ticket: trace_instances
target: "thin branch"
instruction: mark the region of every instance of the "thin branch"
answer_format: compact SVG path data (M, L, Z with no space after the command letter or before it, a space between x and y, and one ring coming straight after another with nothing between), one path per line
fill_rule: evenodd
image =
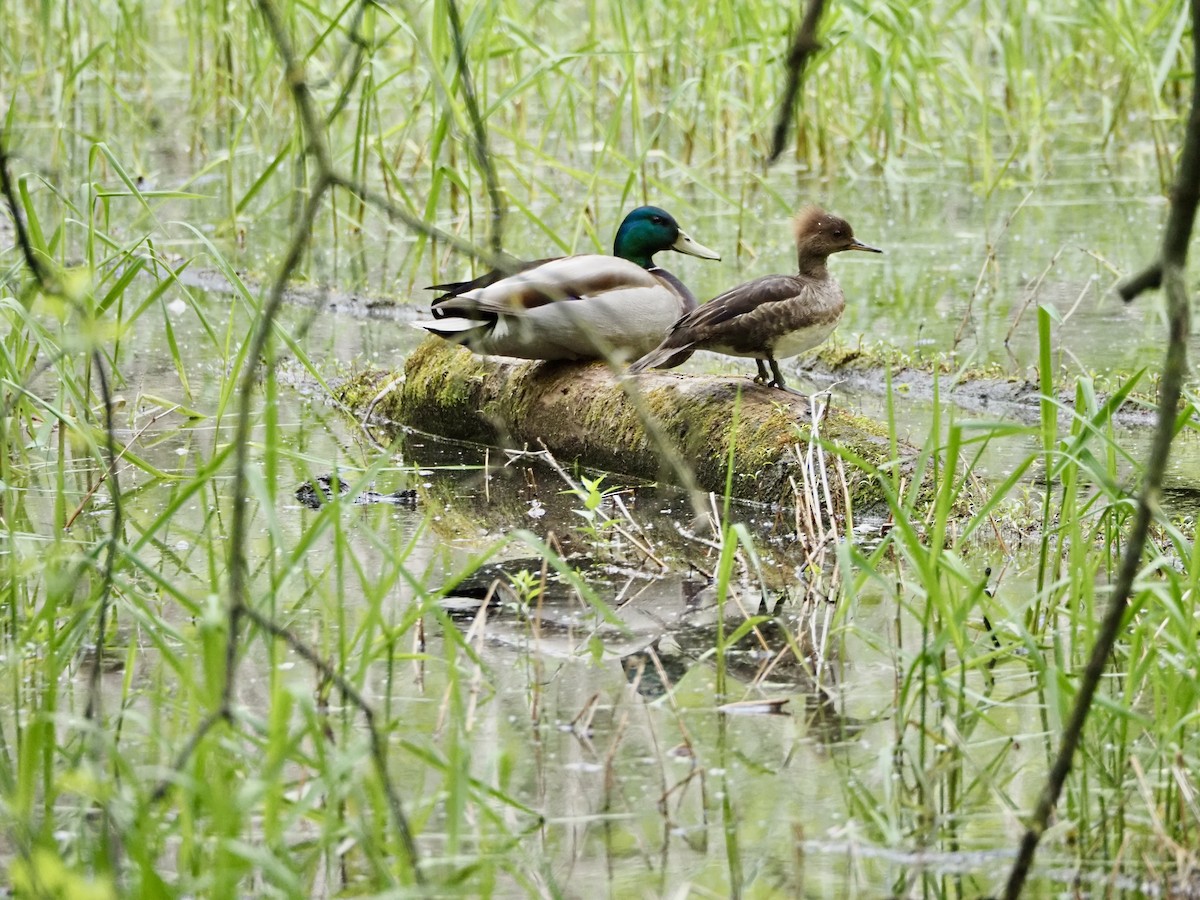
M244 615L261 629L283 641L298 655L316 669L323 678L337 687L343 698L362 712L370 739L372 761L385 792L392 815L397 823L399 832L417 881L421 883L422 877L418 867L419 853L399 795L388 772L386 756L386 745L376 721L375 713L365 697L342 675L313 649L287 629L252 608L247 608Z
M168 409L162 411L149 418L141 428L125 444L91 488L77 505L73 512L68 516L62 527L63 532L69 531L95 495L115 470L115 464L121 460L141 438L145 432L159 422L162 417L175 411L180 406L176 404ZM98 365L100 361L96 360L94 364Z
M487 132L480 113L473 80L468 63L459 10L456 0L449 0L448 7L458 72L461 81L463 94L473 131L471 146L477 164L485 176L489 198L491 221L489 237L489 246L492 253L498 257L502 251L504 209L495 170L490 153Z
M316 215L330 186L331 156L323 128L304 77L303 67L296 58L282 21L273 3L261 0L259 7L284 63L287 83L297 110L308 153L312 155L318 171L281 265L252 337L239 387L239 404L235 437L235 460L233 490L234 509L231 521L229 560L229 580L230 600L225 673L221 704L222 715L229 719L236 672L241 619L247 608L246 591L247 489L252 402L255 392L258 365L268 342L276 315L283 302L284 288L306 249Z
M225 676L221 704L226 717L230 714L236 671L241 618L248 610L246 586L248 568L245 547L248 537L248 477L252 403L256 388L258 365L264 352L276 317L283 302L285 285L303 255L311 229L329 186L329 180L318 174L317 180L304 206L279 274L272 286L268 301L263 309L246 355L247 362L239 384L239 404L234 437L235 455L233 487L234 508L231 523L229 545L229 583L230 599Z
M270 336L276 315L283 302L284 287L303 256L316 215L331 184L328 174L332 167L330 150L301 67L294 53L277 10L272 3L262 0L259 6L284 62L287 84L298 112L306 150L314 159L318 173L301 213L284 259L252 336L238 390L239 404L234 438L235 458L233 487L234 507L231 523L229 557L229 583L230 599L225 672L220 711L228 721L231 714L242 618L248 607L246 596L247 562L245 548L247 538L248 476L252 399L256 394L257 369Z
M332 124L348 103L354 88L363 69L363 62L367 53L372 47L360 30L366 10L369 4L365 1L356 4L348 31L348 43L344 52L332 67L333 73L341 73L346 60L353 52L353 59L348 68L349 73L346 77L337 97L325 118L326 124Z
M391 219L399 222L414 232L424 235L448 246L467 257L479 260L492 269L506 269L512 266L512 260L482 249L469 241L431 225L394 202L386 196L353 179L331 172L330 176L331 184L346 191L381 211Z
M221 708L209 714L197 727L183 747L178 752L170 767L172 773L180 772L208 734L217 724L229 720L225 710ZM173 783L169 776L162 779L152 792L149 799L151 803L157 803L164 799Z
M802 77L808 58L823 47L815 35L824 5L824 0L809 0L805 14L795 33L787 58L787 80L775 127L771 154L767 163L774 163L783 152L791 124L795 114L795 104L802 82Z
M295 227L289 246L257 323L246 355L247 363L239 382L239 403L235 436L234 505L229 538L229 601L225 675L219 707L204 720L175 760L174 771L181 770L206 734L221 721L233 722L234 694L243 619L281 640L340 689L344 697L362 713L370 736L372 758L417 884L424 884L416 843L398 793L387 770L386 745L373 709L357 689L290 631L254 609L248 601L246 544L248 539L248 481L251 416L259 363L267 349L274 322L283 303L285 287L306 251L315 220L327 193L334 187L353 183L335 175L323 123L306 82L303 67L295 53L280 15L272 0L260 0L258 5L286 69L287 83L296 107L307 154L312 157L317 173ZM169 787L170 779L163 779L151 799L161 799Z
M1011 900L1020 897L1041 837L1048 826L1081 739L1086 719L1110 656L1121 630L1136 575L1140 567L1151 521L1158 510L1162 484L1174 432L1178 404L1187 367L1186 349L1190 329L1189 302L1185 280L1186 255L1200 198L1200 39L1200 0L1192 0L1193 86L1192 104L1168 219L1164 232L1160 261L1122 286L1121 292L1127 301L1155 282L1148 274L1157 268L1166 297L1169 322L1169 339L1160 387L1158 418L1133 523L1099 633L1085 669L1057 754L1023 839L1004 893Z
M1117 288L1119 295L1127 302L1131 301L1143 292L1161 287L1163 274L1161 262L1156 260L1139 273L1123 281Z
M54 295L61 294L61 286L58 279L33 247L24 218L21 213L17 198L17 192L11 178L9 167L10 156L7 149L7 135L0 134L0 189L3 193L13 221L18 243L27 266L44 292Z
M229 530L229 633L226 639L226 671L221 697L221 714L229 720L238 656L241 617L246 613L247 470L250 465L251 406L258 377L258 366L283 302L283 289L304 254L318 211L331 184L332 159L321 122L304 77L304 70L296 56L275 5L267 0L261 0L258 5L283 60L283 66L305 139L305 148L317 165L317 179L312 186L282 263L251 340L238 390L238 425L234 434L233 515Z
M85 710L85 718L91 720L100 716L100 677L102 672L109 603L111 599L117 546L122 525L121 493L117 471L118 456L114 428L112 397L102 354L95 348L90 357L97 374L104 411L105 433L105 449L108 459L107 471L99 477L102 482L107 474L112 511L100 591L96 647L89 678L88 699ZM43 293L55 296L62 296L62 284L56 275L35 250L19 207L16 189L11 177L8 152L4 136L0 135L0 189L8 206L17 236L17 241L26 265Z
M123 518L120 485L117 467L118 457L114 428L113 405L109 382L105 372L103 356L99 349L94 349L91 355L98 379L104 410L106 443L105 450L108 460L108 488L112 506L112 513L100 594L95 652L89 679L88 699L85 710L85 719L90 720L99 718L101 713L100 681L103 668L103 656L107 638L107 621L114 580L115 560Z
M94 348L90 358L96 370L104 410L105 450L107 457L107 472L98 477L102 483L109 474L108 488L112 506L112 512L106 544L105 560L99 594L96 644L89 676L85 720L93 722L101 717L101 680L104 650L107 640L108 613L113 591L116 555L122 526L122 502L117 467L118 456L114 425L112 396L101 350ZM0 189L9 208L23 258L43 294L67 299L57 272L35 251L17 200L17 193L11 177L5 135L0 135ZM108 808L102 809L105 826L111 830L112 822ZM96 756L102 755L97 732L92 732L96 737Z

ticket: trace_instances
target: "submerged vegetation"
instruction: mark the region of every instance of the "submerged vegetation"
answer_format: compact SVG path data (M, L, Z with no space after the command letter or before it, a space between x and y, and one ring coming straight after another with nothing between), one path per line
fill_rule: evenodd
M1072 3L1051 12L996 2L829 3L784 161L765 166L794 7L750 2L573 3L229 4L185 3L0 4L4 217L0 217L0 616L0 863L15 895L56 897L429 894L568 895L584 877L622 897L691 888L700 895L973 896L997 892L1056 750L1130 528L1144 439L1113 424L1115 411L1154 382L1148 371L1102 381L1063 361L1073 307L1034 303L1024 370L1041 392L1032 421L967 416L941 404L943 368L931 367L932 402L917 404L887 383L878 413L890 447L918 446L906 468L796 433L807 468L791 504L750 508L718 493L699 499L582 471L545 453L456 448L413 433L385 446L332 405L330 381L386 343L380 322L359 331L283 305L289 278L398 298L504 250L527 258L606 244L623 209L648 200L698 210L742 264L773 268L769 226L811 192L915 206L907 185L935 179L966 198L1028 196L1080 155L1120 173L1112 202L1164 191L1186 115L1192 27L1185 2ZM1186 496L1156 517L1119 639L1030 888L1095 893L1196 892L1200 573L1192 506ZM945 316L923 270L924 296L888 315L952 320L942 351L956 350L965 324L1020 316L1038 292L1015 294L998 269L1052 269L1057 252L1009 265L1001 239L1022 199L972 258L961 305ZM817 473L841 468L873 477L888 506L882 519L830 514L835 487ZM1096 269L1128 271L1158 236L1154 207L1131 229L1127 209L1093 232L1129 239L1117 263L1089 247ZM931 232L944 238L977 210L952 195ZM1196 441L1191 395L1175 420L1180 442ZM876 241L907 252L902 227ZM960 366L1000 364L983 349ZM903 294L890 272L875 287ZM1134 342L1119 322L1107 340Z

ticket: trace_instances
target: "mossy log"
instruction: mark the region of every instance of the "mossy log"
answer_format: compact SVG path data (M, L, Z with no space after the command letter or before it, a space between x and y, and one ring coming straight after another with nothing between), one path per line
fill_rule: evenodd
M770 503L793 503L797 486L805 485L805 461L812 431L812 415L808 398L757 385L745 376L722 377L651 372L634 379L619 377L604 363L547 363L481 356L432 337L409 355L402 380L381 371L361 375L342 386L341 399L360 416L370 408L373 415L443 437L520 449L549 450L559 461L649 479L688 483L678 470L681 462L692 474L694 486L719 493L725 492L732 451L732 492L735 497ZM880 425L834 405L820 423L820 438L878 467L891 462L889 438ZM869 473L844 462L845 489L838 468L838 455L828 451L823 456L833 508L841 510L847 489L855 510L877 507L881 500L876 481ZM899 464L907 470L916 453L906 446Z

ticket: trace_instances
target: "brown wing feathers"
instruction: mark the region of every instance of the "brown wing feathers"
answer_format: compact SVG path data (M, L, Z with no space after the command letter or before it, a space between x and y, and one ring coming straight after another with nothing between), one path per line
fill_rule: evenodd
M738 316L748 313L764 304L784 301L797 296L798 288L795 277L784 275L764 276L736 287L715 298L679 320L672 328L672 332L684 328L694 329L694 341L707 328L726 322Z

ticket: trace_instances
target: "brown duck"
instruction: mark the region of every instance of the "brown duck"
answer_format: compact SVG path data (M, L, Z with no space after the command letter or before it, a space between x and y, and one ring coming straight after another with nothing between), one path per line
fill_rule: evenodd
M628 369L632 375L650 368L672 368L685 362L696 350L708 350L729 355L756 358L758 374L754 382L788 390L776 359L791 357L818 346L832 333L842 317L845 305L842 289L827 270L827 259L831 254L848 250L882 252L855 239L850 224L818 207L807 207L795 219L798 275L767 275L745 283L726 292L677 320L657 348L639 359Z

